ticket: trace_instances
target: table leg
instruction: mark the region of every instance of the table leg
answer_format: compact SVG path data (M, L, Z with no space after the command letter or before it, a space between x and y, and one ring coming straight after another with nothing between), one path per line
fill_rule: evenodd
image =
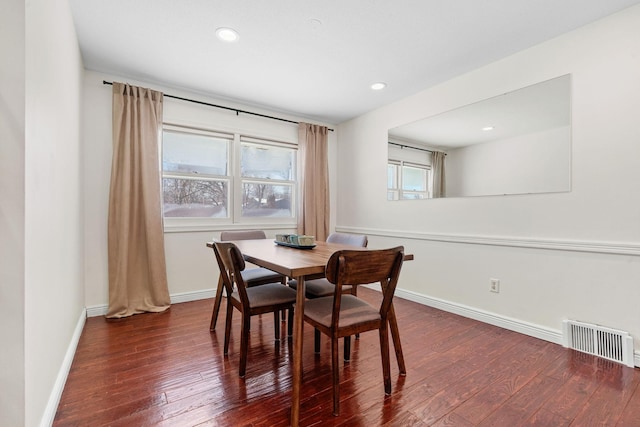
M293 342L294 351L293 358L293 377L292 392L291 415L291 427L297 427L299 423L300 407L300 400L302 376L303 339L303 332L305 292L305 284L304 277L297 277L297 293L295 310Z
M388 323L389 321L390 330L393 342L399 370L400 375L406 376L406 369L403 354L395 312L394 307L392 302L389 310Z

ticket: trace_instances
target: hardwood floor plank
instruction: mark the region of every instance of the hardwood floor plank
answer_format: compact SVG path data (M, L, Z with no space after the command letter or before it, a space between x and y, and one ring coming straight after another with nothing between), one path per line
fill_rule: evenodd
M509 399L480 423L477 425L485 427L512 426L521 424L533 417L545 401L553 396L558 386L559 380L545 376L537 376L521 388Z
M332 416L332 399L330 345L323 339L319 356L313 350L313 329L306 325L303 355L303 380L300 421L303 426L479 426L550 426L617 425L621 427L640 425L640 370L632 369L513 332L397 298L395 302L408 376L400 376L392 353L392 395L384 396L378 334L363 334L359 340L352 340L352 357L349 363L340 362L341 416ZM291 397L292 343L286 336L286 323L280 323L282 341L275 342L272 315L259 316L252 319L246 379L238 377L240 318L234 315L229 355L223 356L224 320L213 333L208 331L212 299L172 305L167 312L144 314L113 321L97 318L87 319L53 424L57 427L68 426L289 426ZM380 298L380 293L363 287L358 296L373 303ZM224 304L220 314L224 318Z

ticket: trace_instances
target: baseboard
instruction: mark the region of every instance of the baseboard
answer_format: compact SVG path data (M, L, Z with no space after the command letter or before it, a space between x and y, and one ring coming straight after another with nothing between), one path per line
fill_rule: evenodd
M561 330L555 330L515 319L488 312L471 307L427 296L410 291L397 289L396 296L428 306L493 325L547 341L562 345L562 334Z
M47 427L52 426L55 416L66 382L68 375L70 371L77 347L87 318L87 309L82 309L64 358L55 381L54 386L51 392L44 412L39 424L42 427Z
M555 330L519 320L499 315L470 307L431 297L426 296L418 293L398 288L395 294L398 297L412 301L417 303L476 320L499 327L510 330L560 345L563 345L563 338L561 330ZM640 352L634 350L634 365L640 368ZM380 291L379 285L367 285L369 288Z
M216 289L208 289L206 290L196 291L180 293L171 295L171 303L173 304L194 301L203 299L214 298L215 296Z
M171 303L174 304L193 301L210 298L214 298L216 289L208 289L204 290L179 293L170 295ZM107 315L106 314L108 310L108 305L104 304L105 305L98 305L86 308L87 317L95 317Z

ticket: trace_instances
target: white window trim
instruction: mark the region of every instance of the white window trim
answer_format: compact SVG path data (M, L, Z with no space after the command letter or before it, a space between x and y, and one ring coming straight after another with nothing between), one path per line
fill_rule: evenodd
M297 228L297 222L299 193L298 174L294 173L292 196L292 217L244 217L239 216L242 209L242 182L240 162L240 152L243 142L274 146L292 149L296 151L296 170L299 164L299 153L297 144L285 141L277 141L270 137L252 136L242 132L227 132L173 123L164 123L162 129L174 132L190 133L228 139L232 142L228 154L228 164L231 170L231 174L220 179L229 179L229 196L231 200L228 207L229 218L179 217L163 217L164 232L192 232L230 230L237 229L239 225L246 227L256 226L265 229L275 230ZM162 166L162 141L159 141L160 147L160 163L161 181L164 176ZM291 181L268 180L270 184L291 183ZM259 179L250 179L250 181L264 181ZM180 175L178 174L168 174L165 176Z
M397 199L386 199L389 201L416 200L422 200L420 199L407 199L403 198L403 193L412 194L422 194L426 193L425 199L429 199L433 198L432 190L433 188L433 184L432 169L430 164L426 164L394 159L389 158L387 163L396 165L398 166L397 170L396 183L397 187L391 188L387 187L387 193L391 191L397 193L398 197ZM419 168L427 170L427 181L426 185L427 187L426 191L409 191L403 190L403 177L402 168L405 166Z

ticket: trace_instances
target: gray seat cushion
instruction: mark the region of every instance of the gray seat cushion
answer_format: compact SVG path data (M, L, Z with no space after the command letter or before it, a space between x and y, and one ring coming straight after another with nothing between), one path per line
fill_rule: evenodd
M316 298L328 296L332 296L335 291L335 286L326 279L323 278L310 280L305 281L305 293L307 297L312 298ZM291 280L287 282L291 288L297 289L297 280ZM342 287L342 291L347 293L351 291L352 287L351 285L347 285Z
M339 326L341 328L350 326L354 324L370 321L381 320L379 310L373 307L364 301L352 295L342 295L341 305L340 309ZM327 327L331 327L333 297L321 297L323 298L312 299L305 302L304 313L305 316Z
M267 284L246 289L250 307L253 308L282 304L295 303L296 299L296 291L288 286L273 283L275 284ZM231 296L231 297L239 302L240 298L238 292L234 291Z
M252 286L250 282L260 280L260 281L273 279L273 282L281 282L283 276L271 270L260 267L255 268L249 268L242 271L241 273L244 280L248 286Z

